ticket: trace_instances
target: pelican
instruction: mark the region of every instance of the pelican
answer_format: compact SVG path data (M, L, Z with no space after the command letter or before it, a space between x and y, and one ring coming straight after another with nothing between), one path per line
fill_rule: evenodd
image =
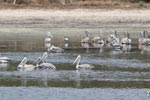
M104 41L102 39L102 33L101 30L98 37L94 37L92 40L92 43L100 44L104 44Z
M47 37L45 39L45 47L48 48L51 46L51 41L53 37L54 36L50 33L52 32L47 32Z
M17 69L21 71L31 71L35 70L37 66L30 64L25 64L27 63L27 59L28 58L24 57L20 64L17 66Z
M81 43L89 43L90 41L89 34L91 34L91 33L85 30L86 37L81 40Z
M48 49L49 52L60 53L64 52L64 49L60 48L61 47L57 47L53 45L49 48Z
M76 68L77 70L84 69L91 69L95 67L89 64L79 64L80 62L81 56L79 54L73 63L74 65L76 62Z
M45 52L42 57L39 57L36 62L37 66L36 64L38 70L39 69L50 69L55 70L56 68L53 64L49 63L46 63L45 61L48 55L48 54L49 53Z
M146 31L142 32L141 31L141 36L143 37L139 38L138 43L139 41L139 45L144 45L149 46L150 44L150 37L149 39L150 36L148 32ZM147 38L146 36L147 34Z
M123 44L130 45L132 40L131 40L130 36L128 32L126 32L125 31L124 36L121 40L122 45Z
M111 30L110 34L106 42L109 43L110 43L115 39L113 38L117 38L117 32L115 30Z
M122 44L120 42L119 38L116 37L116 35L112 35L111 38L110 45L116 50L121 50L122 48Z

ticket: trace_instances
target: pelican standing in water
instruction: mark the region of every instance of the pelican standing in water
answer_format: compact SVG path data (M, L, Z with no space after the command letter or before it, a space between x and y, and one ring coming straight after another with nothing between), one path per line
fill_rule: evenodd
M122 44L131 45L131 41L132 41L130 37L130 35L127 31L126 33L125 31L124 36L121 40L121 42Z
M139 45L144 45L149 46L150 44L150 36L148 32L146 31L142 32L141 31L141 36L143 37L139 38L138 43L139 41ZM147 34L147 38L146 36Z
M104 41L102 39L102 31L100 31L99 36L95 37L92 39L92 43L101 44L105 45L104 44Z
M78 70L82 69L80 70L85 69L91 69L95 67L89 64L80 64L81 56L82 55L78 55L74 62L72 63L75 64L76 62L76 69Z
M48 55L48 53L46 52L41 56L43 57L39 57L36 62L37 66L36 64L38 70L39 69L50 69L55 70L56 68L53 64L49 63L46 63L45 61Z
M89 43L90 42L89 33L91 36L91 33L85 30L86 37L84 37L81 41L81 43Z
M31 71L35 70L37 66L36 66L32 64L25 64L27 63L27 59L28 58L24 57L20 64L17 66L17 69L21 71Z
M47 37L45 39L45 47L47 48L51 47L51 41L53 37L54 36L50 33L52 32L47 32Z

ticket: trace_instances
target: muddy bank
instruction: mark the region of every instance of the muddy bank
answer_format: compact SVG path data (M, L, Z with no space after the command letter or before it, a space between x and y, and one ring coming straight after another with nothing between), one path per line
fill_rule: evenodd
M22 27L39 28L60 27L150 27L150 10L126 10L116 9L112 10L102 9L77 9L67 10L47 9L49 10L43 9L16 9L10 10L12 9L6 9L8 10L2 9L4 10L0 10L0 27L2 28L15 27Z

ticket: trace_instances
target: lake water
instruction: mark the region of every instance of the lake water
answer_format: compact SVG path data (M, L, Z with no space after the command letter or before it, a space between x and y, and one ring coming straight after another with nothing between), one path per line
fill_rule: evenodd
M2 50L1 55L11 58L11 61L8 66L4 67L0 66L0 98L3 100L45 100L81 100L149 100L150 98L148 91L150 91L150 55L149 46L148 49L139 49L137 44L133 44L131 49L128 51L116 51L110 48L105 47L102 49L83 49L83 48L72 50L66 50L65 53L49 53L46 62L50 62L56 66L56 71L44 70L38 70L27 72L22 72L17 70L17 66L24 57L28 57L28 63L35 63L33 62L47 50L40 46L44 46L43 41L45 36L45 32L49 29L9 29L0 29L0 32L3 33L4 38L1 37L1 44L5 43L7 44L6 40L13 40L12 42L13 46L6 50ZM94 65L95 67L94 69L89 71L85 70L77 71L73 62L80 53L81 57L81 63L88 63ZM51 29L55 34L56 31L54 43L57 45L62 46L62 44L58 44L64 39L59 37L65 35L60 35L62 31L63 33L67 32L66 29L57 30ZM136 35L136 32L141 30L137 28L133 30L128 28L136 39L140 35ZM27 48L28 43L32 43L33 43L33 40L36 44L39 43L39 45L35 45L36 48L32 47L32 49ZM83 29L78 29L81 31L77 31L74 29L70 29L71 34L78 32L84 32ZM11 38L10 31L13 33ZM33 34L27 34L28 32L31 33L33 32ZM80 46L79 42L76 46ZM21 35L20 32L25 32ZM20 49L19 45L23 46ZM124 30L118 29L122 32ZM68 35L72 38L74 36ZM95 30L89 29L95 32ZM17 39L17 45L15 41ZM24 41L24 42L18 41L19 40ZM27 44L25 41L29 41ZM18 46L15 47L14 44ZM59 40L59 42L55 41Z
M150 61L149 63L150 55L147 53L142 54L139 52L121 53L117 50L115 54L114 51L99 53L95 53L98 52L93 50L89 52L91 53L73 51L69 51L66 53L49 53L47 61L53 63L58 68L54 71L44 70L27 72L23 72L17 71L16 67L23 58L23 57L27 57L29 62L27 63L33 63L37 57L41 56L44 52L2 52L2 55L9 56L12 60L7 68L1 67L0 72L0 98L3 98L3 100L8 100L12 99L19 100L22 98L24 100L41 100L45 99L52 100L50 99L56 100L60 100L64 99L68 100L72 99L73 100L79 99L80 100L92 100L90 99L97 100L101 99L104 100L129 100L127 99L135 100L139 100L143 99L145 100L149 100L150 98L147 93L150 89ZM79 71L75 69L75 65L72 64L75 59L79 54L82 56L81 63L88 63L94 65L95 67L94 69L89 71L83 70L84 71Z

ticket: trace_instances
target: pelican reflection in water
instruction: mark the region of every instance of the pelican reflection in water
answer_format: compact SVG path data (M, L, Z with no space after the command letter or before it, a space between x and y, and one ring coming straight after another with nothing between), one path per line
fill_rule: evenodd
M76 69L78 70L82 69L80 70L85 69L91 69L95 67L89 64L80 64L81 56L82 55L78 55L74 62L72 63L75 64L76 62Z

